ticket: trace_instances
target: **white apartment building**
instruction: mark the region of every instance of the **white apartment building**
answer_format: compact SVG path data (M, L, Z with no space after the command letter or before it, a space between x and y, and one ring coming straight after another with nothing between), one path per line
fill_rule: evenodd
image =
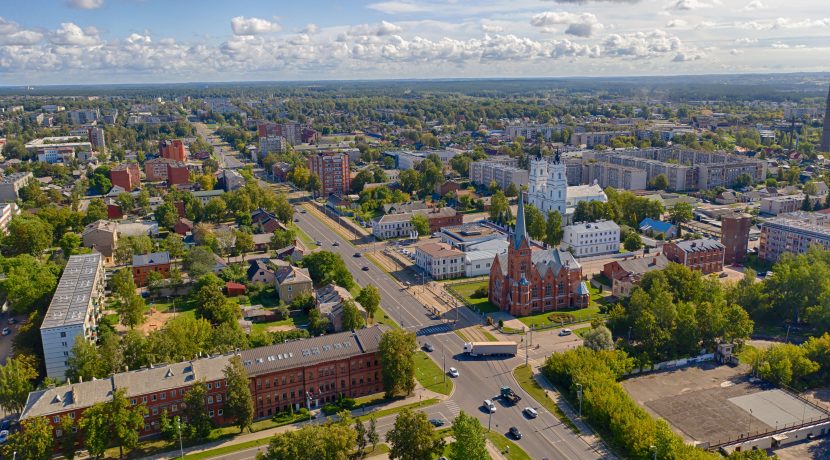
M786 195L761 198L760 214L774 215L776 216L801 210L804 201L805 195L800 193L793 195ZM822 200L822 196L810 196L811 205L814 206Z
M0 204L0 232L4 234L8 234L8 227L9 223L13 217L21 213L20 209L16 203L12 202L10 203L6 203Z
M375 237L382 239L405 237L414 237L416 231L414 226L411 222L412 213L403 213L399 214L387 214L372 222L372 232Z
M528 140L532 140L541 134L545 140L550 140L554 133L558 133L562 131L564 127L561 125L550 125L528 124L519 124L517 125L511 125L506 127L505 132L509 139L514 140L520 136Z
M24 187L30 182L34 180L34 175L30 172L17 172L0 177L0 201L5 202L15 202L19 197L19 190Z
M619 252L620 236L620 229L618 225L612 221L603 221L594 223L579 223L566 226L563 230L562 248L571 250L576 258L587 257L615 253Z
M430 274L432 278L437 280L461 277L465 275L465 254L461 251L454 248L444 243L429 242L417 246L415 253L415 264Z
M826 249L830 249L830 215L816 213L796 212L789 214L769 219L761 225L761 233L759 247L759 255L762 259L772 262L777 261L780 256L785 253L799 254L804 253L813 245L818 245Z
M524 186L528 184L529 176L528 170L517 168L518 160L513 159L509 160L499 160L495 161L487 160L473 162L470 166L470 178L472 183L487 186L493 181L503 190L507 189L512 182L519 191Z
M95 340L98 333L98 321L103 309L105 284L102 254L94 253L70 256L40 329L46 368L48 377L58 380L63 380L68 367L67 363L76 338L80 336L85 340Z
M264 158L267 154L272 152L277 153L281 153L286 150L288 143L284 137L280 136L259 137L259 154L261 158Z

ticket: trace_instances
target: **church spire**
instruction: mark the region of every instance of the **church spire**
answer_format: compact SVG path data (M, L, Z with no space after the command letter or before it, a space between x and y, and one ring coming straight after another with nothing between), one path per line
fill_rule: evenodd
M513 241L514 249L518 249L523 241L528 239L525 222L525 214L524 207L523 192L520 191L519 196L518 208L515 228L514 230Z

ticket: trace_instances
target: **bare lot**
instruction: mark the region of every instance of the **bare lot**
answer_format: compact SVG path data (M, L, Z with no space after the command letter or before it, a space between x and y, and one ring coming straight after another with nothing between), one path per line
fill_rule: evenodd
M621 382L633 398L651 414L665 419L689 441L713 444L751 434L766 432L787 425L797 424L804 420L823 417L822 413L789 394L765 384L751 382L745 368L704 364L632 378Z

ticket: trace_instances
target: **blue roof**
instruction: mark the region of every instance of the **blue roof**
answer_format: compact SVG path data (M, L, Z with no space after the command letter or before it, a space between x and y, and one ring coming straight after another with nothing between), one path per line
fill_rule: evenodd
M640 230L651 230L655 231L659 233L667 233L671 231L674 226L674 224L657 220L650 218L645 218L640 222L639 227Z

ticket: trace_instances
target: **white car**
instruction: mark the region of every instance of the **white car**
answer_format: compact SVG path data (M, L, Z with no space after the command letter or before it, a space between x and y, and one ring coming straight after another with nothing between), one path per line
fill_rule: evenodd
M535 418L538 416L538 412L534 409L531 407L526 407L524 410L525 414L529 417L527 418Z
M448 369L450 370L449 371L448 373L451 377L455 378L459 377L459 372L456 368L452 367Z
M563 329L559 332L559 336L568 336L572 334L572 330L567 328L564 329Z
M488 400L484 400L483 405L488 412L492 413L496 412L496 407L495 405L491 400L487 399Z

